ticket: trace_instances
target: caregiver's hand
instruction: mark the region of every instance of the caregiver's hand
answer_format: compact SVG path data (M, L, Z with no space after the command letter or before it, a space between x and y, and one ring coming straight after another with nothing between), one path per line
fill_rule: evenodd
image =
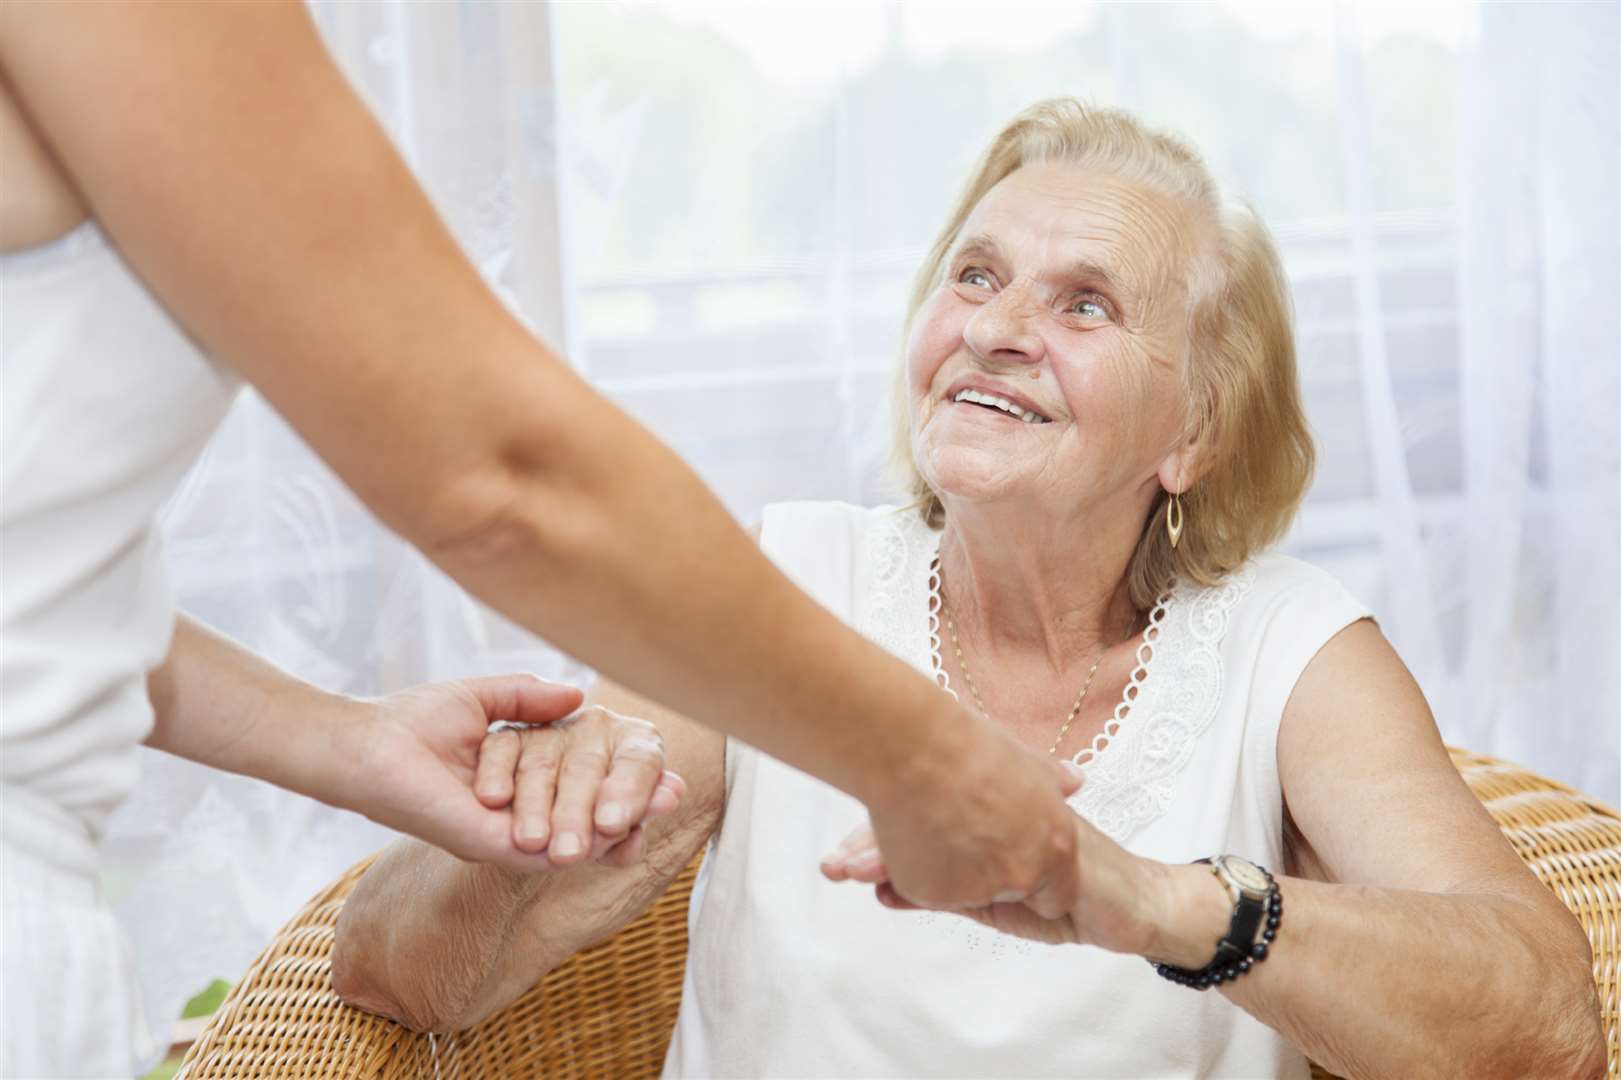
M1031 903L998 902L976 907L948 909L1003 932L1047 944L1070 943L1094 945L1114 952L1153 955L1157 936L1171 911L1172 872L1186 867L1171 867L1130 853L1078 815L1071 813L1077 890L1073 904L1054 914L1039 913ZM833 881L849 881L874 885L879 903L897 910L916 910L921 907L902 898L892 883L882 850L868 825L855 830L820 863L823 875ZM1067 797L1080 787L1079 773L1066 767L1062 783Z
M513 814L504 804L475 795L483 744L494 721L545 724L571 715L584 699L579 688L547 682L528 674L467 679L426 685L398 692L367 705L364 721L353 726L351 780L343 804L382 824L430 842L465 860L498 863L510 868L533 870L545 866L545 860L515 844Z
M978 908L999 901L1023 902L1043 916L1057 916L1073 907L1078 887L1072 814L1062 798L1078 786L1078 779L1063 766L1033 752L988 724L973 729L980 737L964 747L929 747L935 766L919 765L920 776L897 779L884 803L868 800L873 832L887 859L887 877L898 895L915 904L940 909Z
M561 868L591 860L619 868L640 860L645 844L642 824L646 819L674 811L686 789L685 780L666 769L663 741L658 729L646 720L625 716L595 704L545 726L522 728L498 726L487 734L480 749L475 787L480 802L492 809L511 808L513 845L534 857L543 854L542 863Z

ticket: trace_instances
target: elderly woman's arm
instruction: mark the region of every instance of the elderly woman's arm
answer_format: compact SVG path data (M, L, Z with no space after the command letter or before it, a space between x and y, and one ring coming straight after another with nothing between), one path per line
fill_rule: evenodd
M1607 1064L1588 942L1568 909L1528 871L1452 766L1419 689L1373 623L1364 621L1342 630L1317 654L1297 684L1281 721L1277 760L1287 808L1288 865L1277 878L1283 900L1282 924L1264 962L1219 989L1326 1067L1347 1077L1601 1077ZM1232 916L1228 891L1204 865L1168 865L1136 856L1076 818L1082 900L1064 919L1041 919L1021 904L999 904L967 913L1003 931L1043 941L1084 943L1196 970L1210 962ZM908 907L885 882L886 869L869 836L854 836L822 865L830 879L879 882L879 898L891 907Z
M647 909L703 846L719 824L724 798L724 738L607 683L593 689L589 702L653 721L663 738L665 763L686 780L686 792L674 814L648 821L638 855L625 867L576 856L554 869L522 873L487 864L468 864L417 840L399 841L386 850L360 880L340 915L332 960L333 986L346 1003L390 1017L416 1030L445 1032L471 1027L510 1003L574 953L606 939ZM593 801L564 798L571 785L578 792L603 780L587 753L563 762L552 821L533 799L551 805L555 769L527 753L516 762L515 818L526 847L557 850L548 840L566 830L590 833ZM562 820L568 800L579 821Z
M1453 768L1420 691L1375 625L1361 621L1338 634L1307 667L1285 711L1277 744L1280 776L1290 817L1291 876L1280 877L1284 919L1266 961L1221 989L1229 998L1288 1037L1319 1063L1346 1076L1589 1077L1603 1075L1605 1055L1588 942L1572 914L1527 869ZM1144 954L1184 967L1203 967L1227 925L1232 903L1207 867L1167 867L1176 900Z

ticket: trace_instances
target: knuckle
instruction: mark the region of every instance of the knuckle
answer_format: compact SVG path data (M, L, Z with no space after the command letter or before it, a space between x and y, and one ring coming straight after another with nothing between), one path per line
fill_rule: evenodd
M566 775L575 776L586 774L598 774L604 771L608 760L607 754L599 747L592 745L584 745L571 748L562 761L562 770Z
M479 751L481 759L490 757L507 755L515 753L521 745L516 733L507 731L488 733L482 743Z
M650 764L663 762L665 755L662 740L636 735L619 740L615 754L616 758Z
M522 749L527 753L540 752L546 752L560 745L563 737L562 732L554 727L544 727L524 730L520 733Z
M556 773L556 760L555 755L547 754L525 754L519 760L516 771L524 776L542 774L549 776Z

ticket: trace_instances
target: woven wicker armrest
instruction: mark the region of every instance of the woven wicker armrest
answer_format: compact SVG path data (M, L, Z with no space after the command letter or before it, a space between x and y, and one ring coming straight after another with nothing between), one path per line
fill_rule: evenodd
M370 860L352 868L304 907L254 961L184 1059L180 1080L308 1078L504 1080L650 1077L659 1074L679 1004L686 948L686 908L698 863L695 859L652 909L608 942L577 955L500 1013L474 1029L449 1036L416 1035L386 1020L343 1006L331 989L329 961L338 911ZM1524 860L1580 919L1592 942L1612 1079L1621 1075L1621 816L1565 786L1491 758L1453 749L1453 761ZM1314 1065L1314 1077L1331 1076Z
M474 1029L447 1036L418 1035L392 1022L344 1005L331 988L330 957L339 910L372 859L363 860L303 907L254 961L184 1058L177 1080L330 1080L401 1080L420 1077L465 1080L616 1078L655 1076L660 1072L679 1004L687 941L686 913L701 855L689 865L651 909L609 941L576 955L515 1002Z

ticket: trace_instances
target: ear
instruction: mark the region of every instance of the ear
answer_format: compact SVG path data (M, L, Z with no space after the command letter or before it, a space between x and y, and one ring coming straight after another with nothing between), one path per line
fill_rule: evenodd
M1177 445L1163 458L1157 470L1157 476L1163 489L1170 493L1179 494L1184 492L1195 483L1204 472L1202 448L1199 443L1190 441Z

